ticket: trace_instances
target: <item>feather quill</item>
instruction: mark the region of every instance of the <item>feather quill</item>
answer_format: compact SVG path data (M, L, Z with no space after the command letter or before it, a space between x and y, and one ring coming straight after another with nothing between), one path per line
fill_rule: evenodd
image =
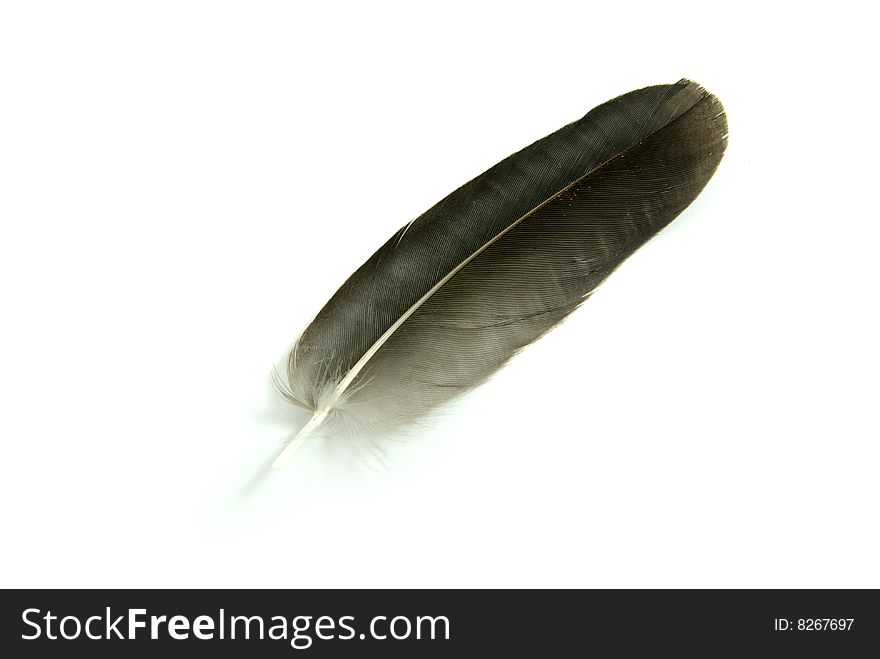
M312 417L272 463L278 468L312 435L338 424L367 431L409 422L486 380L518 351L543 335L585 301L613 270L683 211L711 178L725 150L728 126L721 102L696 83L686 80L629 92L597 107L583 117L507 158L452 193L397 232L340 287L298 339L287 357L286 373L275 380L287 401L313 411Z

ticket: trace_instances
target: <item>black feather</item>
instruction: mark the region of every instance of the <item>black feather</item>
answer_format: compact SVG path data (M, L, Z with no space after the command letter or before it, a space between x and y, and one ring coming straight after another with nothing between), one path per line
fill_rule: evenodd
M306 432L332 418L373 426L410 420L485 380L524 346L539 338L578 306L621 263L686 208L709 180L723 155L727 136L726 118L720 102L696 83L684 80L674 84L650 87L626 94L597 107L582 118L509 157L455 191L396 233L342 285L298 340L288 359L286 396L316 413Z

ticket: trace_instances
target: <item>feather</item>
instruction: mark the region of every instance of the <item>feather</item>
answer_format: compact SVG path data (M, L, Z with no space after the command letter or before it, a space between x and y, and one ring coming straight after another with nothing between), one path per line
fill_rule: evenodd
M407 423L486 380L518 351L543 335L585 301L613 270L683 211L711 178L725 150L728 126L721 102L694 82L686 81L644 88L603 103L583 117L507 158L458 189L398 231L344 283L303 332L288 355L285 375L275 379L286 400L314 412L311 418L274 461L275 468L287 460L309 435L343 426L362 432Z

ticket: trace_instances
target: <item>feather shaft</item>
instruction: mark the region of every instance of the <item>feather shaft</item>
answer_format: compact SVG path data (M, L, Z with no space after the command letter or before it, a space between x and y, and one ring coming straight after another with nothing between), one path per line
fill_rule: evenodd
M309 420L286 445L272 463L270 468L275 469L280 468L290 460L302 446L305 442L323 422L329 414L329 409L323 409L314 412L312 416Z

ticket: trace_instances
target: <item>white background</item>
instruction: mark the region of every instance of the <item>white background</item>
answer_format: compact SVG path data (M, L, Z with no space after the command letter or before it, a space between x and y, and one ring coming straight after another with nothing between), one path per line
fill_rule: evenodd
M0 442L0 582L3 586L766 587L880 587L877 265L876 25L862 3L710 3L433 3L154 2L5 2L0 13ZM407 442L387 442L387 470L333 440L315 440L249 498L239 492L306 419L271 390L270 369L337 286L398 227L498 160L622 92L687 76L705 85L726 104L730 127L729 151L706 191L671 227L623 266L580 312Z

